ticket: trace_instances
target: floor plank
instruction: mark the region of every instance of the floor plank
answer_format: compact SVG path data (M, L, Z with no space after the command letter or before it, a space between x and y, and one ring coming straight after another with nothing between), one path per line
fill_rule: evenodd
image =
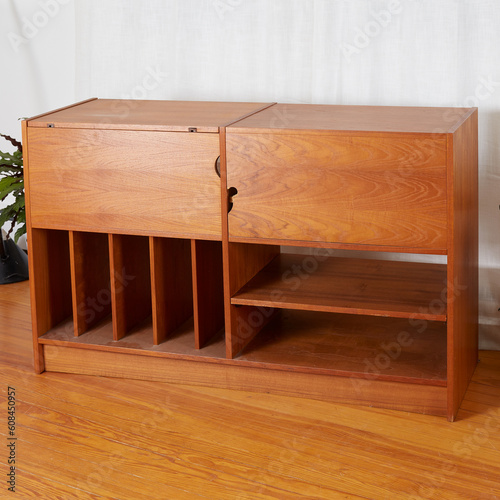
M35 374L32 368L28 287L26 283L0 286L0 440L7 440L7 386L16 388L17 434L16 487L18 498L63 499L232 499L319 500L342 499L500 499L500 352L484 351L455 423L449 423L443 418L371 408L342 405L262 394L130 380L52 373ZM0 457L2 478L7 472L7 453L5 447ZM0 486L0 498L10 498L4 481Z

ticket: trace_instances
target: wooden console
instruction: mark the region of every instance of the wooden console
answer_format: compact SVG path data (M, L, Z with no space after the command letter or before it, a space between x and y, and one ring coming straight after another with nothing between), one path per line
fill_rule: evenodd
M23 121L23 131L35 370L135 378L264 392L441 415L453 421L477 362L477 109L302 105L206 102L131 101L94 99ZM411 254L441 255L442 264L418 261Z

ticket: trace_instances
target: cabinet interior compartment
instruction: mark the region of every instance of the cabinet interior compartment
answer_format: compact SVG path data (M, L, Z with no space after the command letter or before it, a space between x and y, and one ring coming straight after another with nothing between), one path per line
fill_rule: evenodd
M222 245L221 241L191 240L194 316L195 348L200 349L207 345L212 338L224 328L224 306Z
M446 298L446 265L442 264L342 257L336 257L334 253L322 248L313 248L312 254L294 253L279 253L231 296L231 304L235 305L283 308L303 310L409 318L420 318L438 321L445 321L447 317Z
M32 290L37 320L35 327L36 336L40 337L56 327L63 328L72 334L73 326L70 262L69 239L67 231L32 228L31 233L31 244L29 250L32 261L31 272Z
M94 233L74 231L69 231L71 267L73 312L75 336L79 336L87 332L106 318L109 324L111 320L111 292L108 235L101 233Z
M222 267L222 245L220 241L210 241L163 237L123 235L69 231L40 230L34 238L47 248L36 257L40 260L44 254L49 261L49 244L58 248L49 264L41 262L40 269L55 268L57 284L42 296L48 308L54 308L58 314L41 334L40 343L70 342L75 346L96 346L132 349L160 353L222 357L224 350L224 305ZM66 301L64 310L59 305L62 300ZM60 264L64 264L65 272L61 274ZM60 232L66 240L62 245ZM47 237L54 232L57 236Z
M446 294L446 264L345 257L336 257L335 252L322 248L311 248L309 253L293 253L293 248L277 252L273 255L268 253L269 260L244 280L235 276L230 301L232 335L245 340L233 354L237 360L264 363L270 366L307 370L321 370L329 374L365 379L376 379L446 386L447 305ZM247 254L263 252L265 245L248 245ZM243 244L229 244L229 250L239 252L234 246Z
M271 320L243 350L236 360L265 364L269 368L323 373L328 375L352 377L354 390L357 384L378 380L440 386L446 386L447 380L446 370L447 366L446 355L447 336L445 322L359 315L285 309L280 309Z
M191 263L191 249L190 240L182 239L150 237L150 251L152 298L152 316L154 344L158 345L166 341L179 326L193 316L193 297Z
M121 339L131 332L133 328L149 319L151 315L151 289L149 247L149 237L140 236L109 234L109 241L111 277L112 316L113 332L113 339L116 341Z

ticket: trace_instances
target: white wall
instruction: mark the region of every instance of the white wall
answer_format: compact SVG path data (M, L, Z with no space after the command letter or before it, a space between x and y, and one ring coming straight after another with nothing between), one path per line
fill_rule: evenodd
M21 139L21 128L17 118L35 115L73 102L75 98L75 15L74 0L1 0L0 5L0 50L3 67L0 97L0 131Z
M0 4L1 48L4 68L9 68L9 77L2 78L0 129L20 136L17 118L38 113L88 97L127 97L156 99L237 100L318 103L437 106L479 106L480 189L480 336L482 348L500 348L500 213L499 209L500 174L500 3L492 0L294 0L75 0L3 0ZM14 47L9 33L25 36L26 42Z
M0 51L2 63L2 79L0 87L0 132L21 140L21 124L19 118L32 116L73 102L75 98L75 9L73 0L1 0L0 5ZM14 150L8 142L0 138L0 149L4 151ZM0 207L12 201L9 197ZM11 227L8 222L3 228Z
M480 215L480 346L500 349L500 215L499 206L500 178L500 2L491 0L149 0L85 0L77 3L77 96L126 97L169 99L234 100L352 104L479 107ZM157 78L154 85L144 85L145 77L152 72Z

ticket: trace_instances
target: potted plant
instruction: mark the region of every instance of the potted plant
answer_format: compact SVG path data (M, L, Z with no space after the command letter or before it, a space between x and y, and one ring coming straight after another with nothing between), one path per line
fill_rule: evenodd
M0 209L0 229L6 223L10 221L10 226L4 238L3 230L0 240L0 284L12 283L28 279L28 264L26 255L17 244L19 237L26 233L26 219L24 189L22 143L7 135L0 134L1 137L9 142L17 149L14 153L0 152L0 202L4 202L10 194L14 197L14 201ZM20 224L12 238L11 236L16 224Z

